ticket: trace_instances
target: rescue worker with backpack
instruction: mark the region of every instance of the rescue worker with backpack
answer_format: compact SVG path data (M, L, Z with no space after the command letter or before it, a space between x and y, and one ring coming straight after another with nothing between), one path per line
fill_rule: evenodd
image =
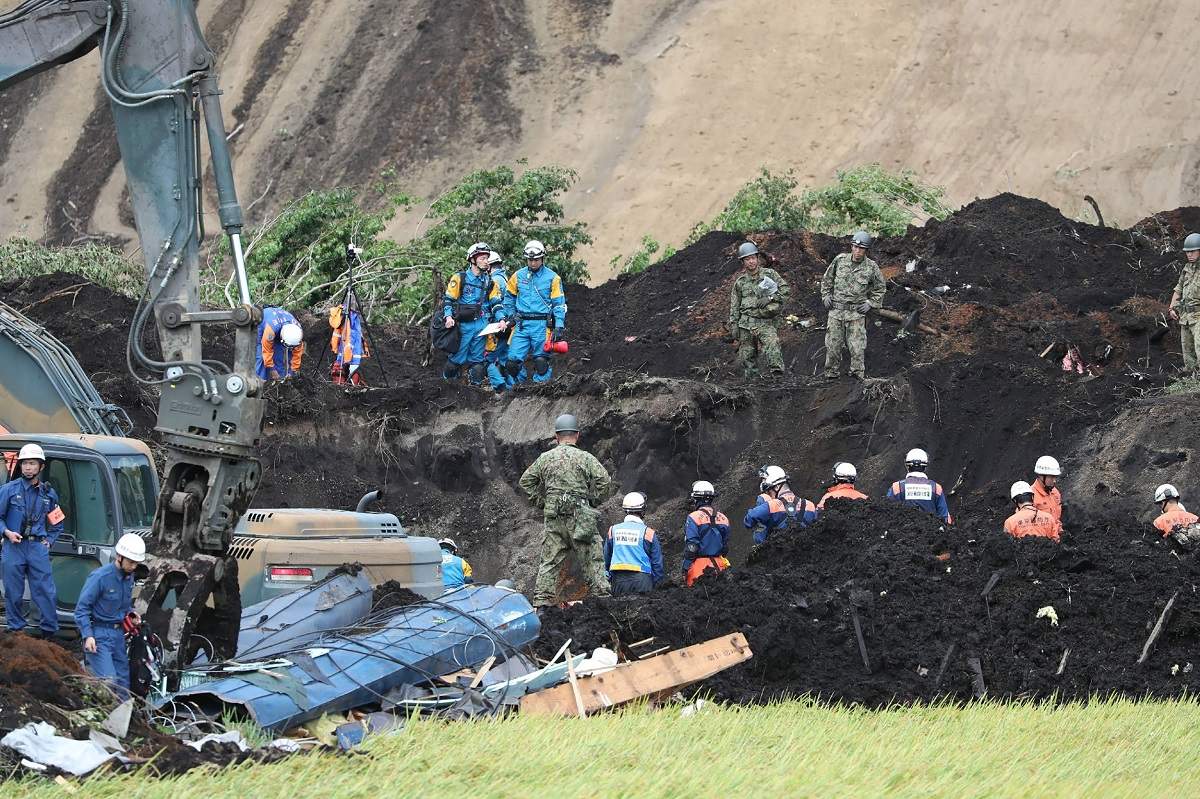
M1165 537L1169 537L1182 545L1190 547L1200 543L1200 516L1190 512L1183 506L1179 492L1173 484L1162 484L1155 490L1154 501L1160 507L1161 513L1152 524Z
M730 532L730 521L724 514L715 510L714 503L716 492L711 482L697 480L692 486L690 495L694 508L685 521L684 530L684 548L682 564L686 585L690 587L708 569L722 571L729 568L728 543Z
M482 385L486 376L485 357L486 340L478 335L498 312L503 319L503 310L497 311L501 298L499 288L492 280L488 266L491 250L487 243L472 244L467 253L468 268L451 276L445 288L442 312L444 329L459 327L460 338L457 350L449 356L442 373L443 379L454 380L459 378L461 367L466 366L468 380L471 385Z
M1013 538L1032 537L1045 537L1059 543L1062 529L1061 523L1048 512L1037 509L1034 504L1034 492L1032 486L1023 480L1011 484L1010 497L1016 506L1016 510L1004 523L1004 530Z
M905 478L892 484L886 495L888 500L899 501L940 517L947 524L952 524L952 518L949 512L944 490L940 484L930 479L925 472L930 458L923 449L915 448L906 453L905 462L908 471Z
M833 468L834 482L827 490L817 505L818 510L824 511L827 500L834 499L865 500L869 497L854 486L857 479L857 470L853 463L846 462L837 462Z
M540 241L532 240L525 245L524 252L527 265L509 277L504 298L504 315L512 324L508 345L506 368L507 375L514 380L519 378L527 358L532 358L532 378L535 383L547 383L552 376L549 344L563 341L567 308L563 282L559 275L545 264L546 249Z
M781 467L775 465L763 466L759 473L761 493L755 506L746 513L743 525L753 532L754 544L759 545L765 543L773 532L793 528L803 528L816 521L818 514L818 508L808 500L798 498L788 485L788 477Z
M50 550L63 531L65 516L59 505L59 497L52 485L41 477L47 461L41 445L31 443L23 446L17 456L18 475L0 488L0 525L3 529L3 539L0 551L7 628L14 633L26 627L23 605L27 582L31 600L39 612L41 636L50 637L58 633L57 596L52 570Z
M441 567L444 591L447 592L456 590L474 582L472 568L468 562L458 554L458 548L455 542L449 538L444 538L437 541L442 552L442 563Z
M654 529L647 526L644 520L646 499L642 493L632 492L623 497L622 508L626 514L623 521L608 528L603 545L604 566L608 573L612 596L635 593L646 593L662 582L664 575L663 555L660 541Z

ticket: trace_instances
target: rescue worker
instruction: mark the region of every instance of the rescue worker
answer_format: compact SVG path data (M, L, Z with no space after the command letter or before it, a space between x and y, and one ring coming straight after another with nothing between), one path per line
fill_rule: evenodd
M519 484L531 501L544 511L544 534L541 558L535 584L534 606L543 607L557 603L559 571L568 554L573 553L577 565L595 596L608 596L610 589L597 523L598 513L593 507L612 493L612 483L609 474L594 456L578 448L579 425L575 415L562 414L555 421L555 448L539 456L520 478Z
M488 245L482 242L471 245L467 253L468 268L451 276L445 290L443 302L444 327L448 329L457 325L460 329L460 343L457 352L449 356L442 375L445 380L457 380L462 366L466 365L468 381L471 385L482 385L486 376L485 357L486 340L478 334L498 312L501 297L499 287L493 282L487 265L491 252Z
M942 485L928 478L925 472L929 461L927 453L923 449L915 448L907 453L905 460L908 471L904 479L893 483L887 493L887 499L899 501L938 516L947 524L953 524Z
M1057 481L1061 474L1061 469L1057 460L1050 456L1040 456L1035 464L1035 480L1032 484L1034 492L1034 504L1038 509L1048 513L1061 523L1063 512L1063 503L1060 490L1056 487Z
M1154 496L1154 502L1160 506L1161 513L1153 523L1154 527L1159 530L1164 537L1169 537L1180 527L1186 528L1200 521L1200 517L1186 510L1182 504L1178 490L1172 484L1162 484L1156 490Z
M633 492L623 497L622 508L626 514L623 521L608 528L603 547L604 566L608 573L612 596L635 593L646 593L662 582L664 575L663 555L660 542L654 530L644 523L645 497L641 493Z
M826 502L830 499L866 500L869 496L859 490L854 486L857 479L857 471L854 464L846 462L837 462L834 468L834 482L822 497L817 506L819 510L824 510Z
M840 376L843 348L848 349L850 356L850 374L860 380L865 379L865 353L867 341L866 316L871 310L882 307L886 284L878 264L867 256L873 240L867 231L858 231L853 235L850 253L842 253L835 257L825 272L821 282L822 305L828 310L826 339L826 360L823 376L829 380Z
M759 472L761 493L755 506L746 513L743 525L753 532L754 543L761 545L767 541L771 533L792 527L803 528L816 521L818 514L817 506L807 500L798 498L788 485L788 477L780 466L771 465L762 467Z
M715 510L714 503L716 492L710 481L695 481L692 486L690 495L694 508L685 521L684 530L684 549L682 567L686 583L690 587L707 569L726 570L730 565L728 558L728 542L730 534L730 521L724 514Z
M489 383L498 396L525 379L525 373L523 367L515 378L508 376L506 366L508 358L508 336L505 329L488 337L485 347L485 358ZM490 275L502 297L507 293L508 274L503 264L502 256L497 251L491 251L488 262ZM509 324L503 317L503 302L493 312L491 321Z
M363 359L370 356L369 348L364 333L364 322L360 311L357 306L357 298L350 295L345 303L330 308L329 323L332 330L330 345L333 356L331 371L332 382L337 385L349 384L360 387L365 385L360 370Z
M1200 312L1200 233L1193 232L1186 237L1182 248L1186 259L1169 304L1169 314L1171 319L1179 322L1185 377L1196 377L1200 361Z
M730 335L734 336L738 345L737 358L745 377L752 378L759 374L758 364L765 365L766 369L775 374L784 374L784 364L777 331L778 319L790 292L789 284L774 270L764 266L765 257L752 242L745 242L739 246L738 256L745 271L735 281L731 289L728 328Z
M56 604L57 594L52 572L50 550L63 530L65 515L59 505L59 498L53 486L41 477L46 461L44 451L39 444L25 444L19 452L17 459L20 477L0 486L0 521L3 527L3 540L0 554L4 591L6 621L9 630L15 632L26 628L23 605L27 582L31 600L40 617L40 630L43 637L54 636L59 630Z
M1011 485L1010 496L1016 506L1016 511L1004 522L1004 529L1011 537L1018 538L1034 536L1049 538L1058 543L1062 530L1061 523L1050 514L1035 507L1033 487L1025 481L1017 481Z
M441 567L444 591L448 592L461 588L465 585L473 583L473 569L465 559L458 555L458 548L455 542L449 538L444 538L437 541L442 551L442 567Z
M256 355L256 373L261 379L276 381L286 379L299 371L304 351L303 330L295 317L289 312L279 307L265 307L263 311L263 317L258 329L260 346Z
M137 567L146 560L145 542L138 534L128 533L120 538L115 548L115 560L93 571L85 581L74 610L74 616L83 644L85 665L96 677L111 682L122 697L128 696L130 680L125 634L126 627L136 627L142 621L132 608L133 575Z
M519 378L527 358L532 358L533 382L546 383L552 378L552 366L547 344L563 340L565 333L565 319L567 307L562 278L545 264L545 247L540 241L532 240L525 245L524 252L527 265L509 277L504 298L504 317L512 323L508 346L506 369L508 376L515 380Z

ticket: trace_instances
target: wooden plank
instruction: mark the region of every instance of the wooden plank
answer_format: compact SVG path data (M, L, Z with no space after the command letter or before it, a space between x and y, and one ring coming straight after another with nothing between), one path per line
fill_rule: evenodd
M468 688L476 689L495 663L496 659L496 656L490 656L483 664L475 675Z
M1140 666L1147 661L1156 642L1163 630L1167 619L1173 606L1179 592L1177 589L1169 599L1159 617L1149 637L1145 643L1140 656L1137 661Z
M586 714L580 690L578 686L578 678L571 659L571 654L568 648L566 654L568 673L568 678L577 713L580 718L583 718Z
M523 713L570 716L579 714L575 693L577 691L585 713L591 713L663 692L670 692L704 679L752 657L747 641L741 633L735 633L644 660L623 664L604 674L581 678L577 682L546 689L523 697L520 708Z

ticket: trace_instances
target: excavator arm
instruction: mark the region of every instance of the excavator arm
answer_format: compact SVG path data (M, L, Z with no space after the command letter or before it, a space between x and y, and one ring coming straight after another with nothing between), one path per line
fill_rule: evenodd
M148 281L129 329L127 364L137 379L159 386L161 394L156 428L165 446L167 460L153 528L151 575L139 592L137 604L179 663L190 658L192 634L202 635L212 656L231 655L241 614L235 560L227 556L234 526L251 501L261 474L256 455L262 420L261 382L254 373L255 332L262 313L251 304L240 239L242 222L220 106L214 56L204 40L192 0L28 0L0 17L0 89L99 48L100 80L111 104ZM229 238L242 304L230 310L202 310L199 303L199 249L202 238L201 127L206 130L221 226ZM233 326L235 340L231 365L204 356L201 332L210 325ZM160 354L147 353L143 343L153 318Z

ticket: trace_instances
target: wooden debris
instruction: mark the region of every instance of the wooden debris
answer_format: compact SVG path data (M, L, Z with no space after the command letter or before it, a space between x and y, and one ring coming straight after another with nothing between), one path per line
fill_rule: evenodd
M985 599L989 597L991 592L999 581L1002 575L1001 569L993 572L986 585L981 593L981 597Z
M477 688L483 679L495 663L496 657L491 655L482 665L470 683L469 688L473 689Z
M973 694L976 699L981 700L985 698L987 694L987 689L983 674L981 662L979 658L968 658L966 662L972 673L973 687Z
M902 324L905 322L905 315L889 309L882 308L871 311L882 318ZM918 330L929 335L942 336L941 331L935 329L921 322L917 327Z
M579 686L579 681L577 677L571 657L570 649L567 649L566 654L569 684L573 697L577 714L582 719L586 714Z
M1057 342L1052 342L1040 353L1039 357L1044 358L1052 352L1057 345Z
M940 667L934 683L935 689L939 687L945 672L947 666L956 648L956 644L952 643L947 650L941 661Z
M1071 648L1067 647L1064 651L1060 663L1056 672L1056 676L1062 676L1066 666L1068 658L1071 652Z
M704 679L752 657L747 641L741 633L735 633L706 642L634 662L622 664L602 674L572 680L569 685L561 685L523 696L520 710L524 713L567 716L600 711L644 697L668 695L681 688Z
M862 632L861 625L857 609L854 605L851 605L851 610L852 620L857 640L859 651L865 668L868 674L871 673L871 668L867 650Z
M1178 594L1178 590L1176 590L1166 604L1149 636L1137 661L1139 665L1144 664L1148 659L1154 645L1164 629L1168 616L1173 606Z

